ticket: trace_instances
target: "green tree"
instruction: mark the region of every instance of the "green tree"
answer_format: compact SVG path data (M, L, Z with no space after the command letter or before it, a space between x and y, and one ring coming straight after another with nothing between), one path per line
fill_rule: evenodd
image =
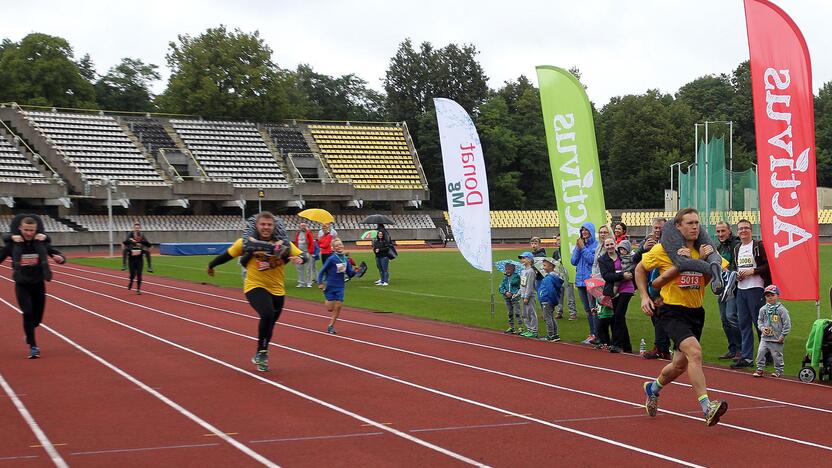
M383 108L384 104L384 99L381 94L369 88L366 81L353 74L344 75L337 78L317 73L309 65L303 64L298 66L295 75L295 84L306 101L306 109L305 113L307 118L320 119L373 121L383 120L384 116Z
M386 94L386 108L389 119L397 121L406 121L422 163L427 179L432 182L430 186L431 198L430 205L443 208L446 203L444 186L433 181L443 181L441 153L439 149L433 98L442 97L454 100L475 117L478 106L484 102L488 95L487 79L481 66L476 60L477 50L473 45L462 45L450 44L437 50L428 42L422 42L418 51L414 49L410 39L406 39L391 59L383 81Z
M290 74L278 68L271 58L272 51L261 38L258 31L246 33L239 30L229 31L222 25L216 28L210 28L198 36L180 35L177 42L170 42L166 60L172 72L167 88L159 100L160 108L166 112L198 114L208 118L242 119L256 121L272 121L291 116L288 90L292 83Z
M141 59L123 58L120 64L113 67L95 83L96 94L99 106L104 109L128 111L149 112L154 110L153 99L150 89L152 82L160 80L160 76L157 70L157 66L153 64L145 64Z
M77 64L73 60L73 52L68 42L62 38L39 33L32 33L23 38L19 43L4 41L0 61L0 101L14 101L20 104L65 107L76 107L91 108L95 106L93 86L82 75Z
M85 54L77 63L78 68L80 73L88 82L93 83L96 81L96 77L97 75L94 64L89 54Z
M816 158L817 185L824 187L832 187L832 82L826 82L820 89L818 94L815 98Z

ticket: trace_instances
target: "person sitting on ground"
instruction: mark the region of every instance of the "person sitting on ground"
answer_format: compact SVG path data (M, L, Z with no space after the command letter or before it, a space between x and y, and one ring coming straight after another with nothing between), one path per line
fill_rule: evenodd
M51 245L51 240L45 233L44 225L42 220L39 216L30 214L18 214L12 220L9 225L10 229L9 233L3 237L5 245L11 245L12 266L17 272L21 264L21 260L23 256L23 248L25 239L20 230L21 221L30 218L36 222L36 233L34 237L31 241L31 245L38 257L38 261L42 270L44 281L51 281L52 277L52 273L48 262Z

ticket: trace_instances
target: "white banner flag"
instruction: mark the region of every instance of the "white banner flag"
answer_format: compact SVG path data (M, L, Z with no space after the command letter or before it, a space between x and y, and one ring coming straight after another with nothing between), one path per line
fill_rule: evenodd
M455 241L461 253L472 266L483 271L492 271L492 261L489 194L481 144L475 126L466 111L453 100L437 97L434 101L436 111L441 143L449 217Z

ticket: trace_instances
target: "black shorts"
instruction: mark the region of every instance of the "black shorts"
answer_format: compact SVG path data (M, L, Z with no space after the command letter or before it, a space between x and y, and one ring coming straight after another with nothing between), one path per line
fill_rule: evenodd
M689 308L677 305L667 304L663 304L658 311L657 326L660 326L673 341L675 344L675 349L678 349L681 342L691 336L695 337L697 341L700 341L704 325L705 315L705 311L703 307L695 308Z

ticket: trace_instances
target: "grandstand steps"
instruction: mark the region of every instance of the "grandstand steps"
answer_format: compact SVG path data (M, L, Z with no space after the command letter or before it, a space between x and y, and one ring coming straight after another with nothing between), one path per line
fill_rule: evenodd
M83 193L87 190L86 181L64 153L55 148L43 133L30 122L17 107L0 107L0 120L4 121L10 129L24 141L28 146L39 154L41 158L59 174L67 184L68 193Z
M77 232L87 232L88 230L87 228L67 218L63 218L55 216L51 217L57 221L67 226Z
M298 174L294 171L289 170L286 162L285 157L280 149L278 149L267 129L261 125L257 125L258 132L262 138L287 180L290 185L294 184Z
M58 176L45 168L43 163L33 154L26 148L27 143L22 137L20 142L14 140L16 135L10 133L4 128L0 128L0 138L3 138L16 149L19 153L25 157L44 178L57 182L59 178Z
M163 169L155 157L149 153L136 134L132 130L129 125L119 118L116 118L118 125L127 136L130 141L138 148L140 152L165 182L167 184L172 185L173 181L168 172Z
M309 147L318 160L326 174L327 178L334 180L335 178L332 170L325 158L321 157L321 151L307 125L298 125L298 129L304 138Z

